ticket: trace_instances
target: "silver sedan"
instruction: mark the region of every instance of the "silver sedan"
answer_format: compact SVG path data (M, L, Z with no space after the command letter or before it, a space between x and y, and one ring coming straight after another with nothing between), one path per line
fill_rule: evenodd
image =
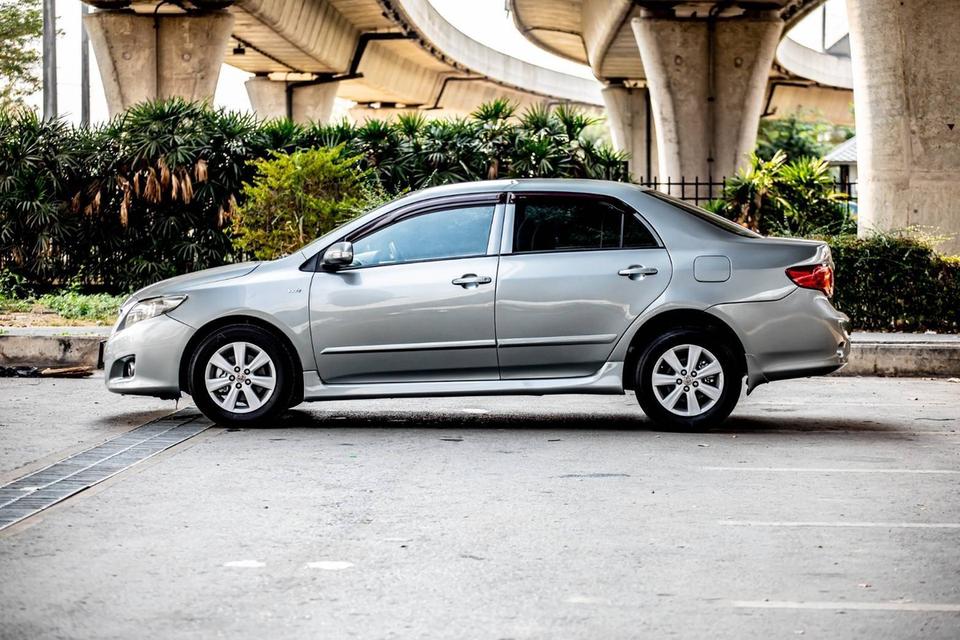
M633 389L645 414L665 427L696 429L718 424L730 414L742 393L768 381L829 373L845 365L849 353L848 318L832 307L833 265L828 246L816 241L761 237L722 218L658 192L623 183L571 180L511 180L443 186L407 195L350 222L286 257L268 262L234 264L166 280L136 292L125 302L105 350L106 384L111 392L176 398L187 392L207 417L226 425L264 424L301 401L356 398L559 393L621 394Z

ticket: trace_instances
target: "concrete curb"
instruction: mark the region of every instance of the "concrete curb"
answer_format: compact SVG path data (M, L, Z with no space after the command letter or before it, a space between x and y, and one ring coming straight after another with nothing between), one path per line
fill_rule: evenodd
M960 335L932 334L903 334L853 333L851 340L851 362L838 374L847 376L960 377ZM5 329L8 333L0 334L0 366L77 366L84 365L97 366L99 343L109 335L110 327L52 327L32 329Z
M103 337L95 335L0 335L0 366L35 366L39 367L97 365L99 352L99 344Z
M851 340L851 354L849 364L837 375L854 376L928 377L960 377L960 340L954 341L918 342L865 340L859 341L854 336Z

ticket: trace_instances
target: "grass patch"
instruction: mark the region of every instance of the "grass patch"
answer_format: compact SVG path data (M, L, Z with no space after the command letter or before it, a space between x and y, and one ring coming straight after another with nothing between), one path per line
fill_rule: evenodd
M112 320L116 318L121 304L126 296L117 296L106 294L83 294L71 292L55 294L46 294L40 297L37 302L42 307L53 311L64 318L74 320Z
M117 296L106 294L85 294L74 292L61 292L37 296L21 297L13 297L6 294L0 294L0 313L53 313L66 320L96 323L111 323L116 319L120 305L126 296Z
M0 313L18 313L30 312L33 308L35 303L32 298L28 298L24 299L9 297L6 294L0 293Z

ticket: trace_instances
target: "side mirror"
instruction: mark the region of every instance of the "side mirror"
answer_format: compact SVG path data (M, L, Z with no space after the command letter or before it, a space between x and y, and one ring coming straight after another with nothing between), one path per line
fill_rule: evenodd
M338 242L327 248L322 257L322 266L326 268L335 270L348 265L354 261L354 254L352 242Z

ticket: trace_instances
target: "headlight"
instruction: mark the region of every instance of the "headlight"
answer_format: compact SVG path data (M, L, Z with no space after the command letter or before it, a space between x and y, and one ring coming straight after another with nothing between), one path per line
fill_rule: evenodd
M122 319L118 327L117 331L127 328L141 321L161 315L170 311L176 308L186 300L187 296L182 295L178 296L164 296L142 300L136 303Z

